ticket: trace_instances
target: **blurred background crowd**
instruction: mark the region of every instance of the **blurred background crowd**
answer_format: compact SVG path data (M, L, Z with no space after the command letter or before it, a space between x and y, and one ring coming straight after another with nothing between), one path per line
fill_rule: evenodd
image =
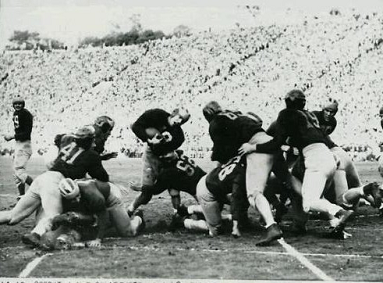
M107 150L120 152L120 156L138 157L142 154L143 146L130 129L130 125L146 110L152 108L162 108L169 111L179 106L186 106L192 115L190 121L184 125L186 140L182 148L192 158L209 158L212 144L208 134L208 125L202 114L202 105L211 100L217 100L224 108L254 112L263 119L264 129L277 118L277 114L284 106L283 96L293 88L303 89L307 96L307 109L318 110L330 100L336 99L339 104L338 125L331 138L349 152L355 161L372 160L383 138L378 111L383 104L383 14L330 13L319 17L311 17L299 22L287 24L259 25L252 27L241 27L219 32L207 31L149 41L138 45L58 50L49 52L37 51L4 51L0 56L0 126L2 134L12 131L12 98L18 94L26 99L26 107L34 116L32 139L35 153L43 154L52 145L55 134L69 132L82 125L91 124L98 115L108 115L116 121L116 126L106 145ZM4 155L12 151L12 144L0 139L0 152Z

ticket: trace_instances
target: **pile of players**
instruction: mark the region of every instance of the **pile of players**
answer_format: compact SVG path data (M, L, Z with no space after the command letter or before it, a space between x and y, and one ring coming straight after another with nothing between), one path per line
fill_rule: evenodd
M203 231L214 237L223 232L223 220L228 219L232 224L232 236L241 237L241 230L249 226L248 208L253 208L260 214L265 233L256 245L266 246L283 237L283 233L278 224L286 210L285 201L290 199L293 219L291 231L298 234L304 234L309 216L316 213L325 216L329 223L329 235L342 239L349 235L344 229L348 220L363 199L376 208L381 206L383 192L378 183L362 184L355 167L348 155L328 137L336 127L337 101L331 101L320 111L309 112L305 110L306 96L301 90L291 90L285 97L286 108L279 113L276 121L265 131L262 127L262 119L254 113L246 113L224 109L215 101L209 102L203 109L204 116L209 124L209 134L213 142L211 161L217 162L215 168L209 172L205 172L183 153L180 148L185 139L182 126L191 117L186 109L179 108L170 113L160 109L146 110L132 125L132 131L145 145L141 185L131 185L131 189L141 192L125 210L120 194L127 189L111 182L101 162L117 154L103 155L104 145L114 125L113 120L105 116L98 118L94 125L81 128L74 134L56 136L55 143L58 149L57 157L50 163L48 171L37 177L12 210L0 212L0 223L14 225L37 210L36 227L21 239L25 244L44 249L56 249L72 247L75 242L87 241L87 246L99 246L107 228L112 227L123 237L137 235L145 226L142 211L137 208L148 203L153 196L168 190L175 213L169 228L173 231L179 227ZM186 207L181 204L180 191L188 193L196 199L196 205ZM230 214L222 214L224 205L230 205ZM196 214L203 215L197 218L191 216ZM87 174L93 179L84 179Z

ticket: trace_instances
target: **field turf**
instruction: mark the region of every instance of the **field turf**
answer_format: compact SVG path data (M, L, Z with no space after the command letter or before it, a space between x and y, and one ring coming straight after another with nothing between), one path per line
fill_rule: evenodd
M379 217L378 210L368 206L362 206L348 225L347 231L352 234L351 238L344 240L337 240L327 237L327 222L319 219L309 219L307 235L298 237L289 233L290 216L286 215L281 226L285 232L284 239L279 241L268 247L258 247L254 244L259 240L264 231L257 221L259 215L251 210L252 226L238 239L231 238L229 228L226 233L216 238L212 238L202 233L192 232L182 229L172 233L167 231L172 213L170 198L166 192L161 195L154 197L148 205L142 207L146 221L146 229L136 238L125 239L108 237L101 248L90 248L46 253L24 247L20 239L22 235L32 230L34 217L32 216L15 226L0 225L0 278L13 278L17 277L42 278L111 279L132 278L137 282L147 279L177 279L192 282L202 279L219 280L250 280L369 281L383 281L383 217ZM139 159L118 158L104 163L113 181L125 185L130 181L139 181L141 167ZM12 160L7 157L0 157L0 210L10 209L16 203L16 190L14 186L12 174ZM357 165L363 182L381 181L376 163L359 163ZM33 177L44 171L44 165L41 158L33 158L28 165L28 170ZM212 167L208 160L196 160L197 164L207 170ZM139 193L131 191L123 196L127 204ZM182 194L182 201L187 204L195 202L189 196ZM30 263L37 259L38 263L34 268L28 269Z

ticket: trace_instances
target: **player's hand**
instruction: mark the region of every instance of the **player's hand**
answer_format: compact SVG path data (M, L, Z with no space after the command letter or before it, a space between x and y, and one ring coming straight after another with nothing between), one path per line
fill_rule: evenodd
M151 145L156 145L162 143L163 139L163 136L161 134L157 134L152 138L147 140L147 142Z
M5 141L9 141L15 138L13 137L15 136L7 134L5 135L4 136Z
M256 145L253 145L249 143L245 143L239 148L238 153L241 155L247 154L256 150Z
M86 243L87 247L91 247L94 248L94 247L98 248L102 246L101 241L101 239L97 238L97 239L89 241Z
M108 160L114 158L115 158L119 155L118 154L117 152L109 152L111 153L106 153L102 155L101 154L101 159L104 160Z

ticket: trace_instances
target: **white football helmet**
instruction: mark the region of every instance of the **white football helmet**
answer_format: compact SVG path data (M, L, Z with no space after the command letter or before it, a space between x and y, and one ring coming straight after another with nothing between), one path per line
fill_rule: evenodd
M61 180L59 184L59 186L60 194L66 199L70 200L76 198L80 193L79 187L77 183L71 179L70 178L66 178L62 180Z

